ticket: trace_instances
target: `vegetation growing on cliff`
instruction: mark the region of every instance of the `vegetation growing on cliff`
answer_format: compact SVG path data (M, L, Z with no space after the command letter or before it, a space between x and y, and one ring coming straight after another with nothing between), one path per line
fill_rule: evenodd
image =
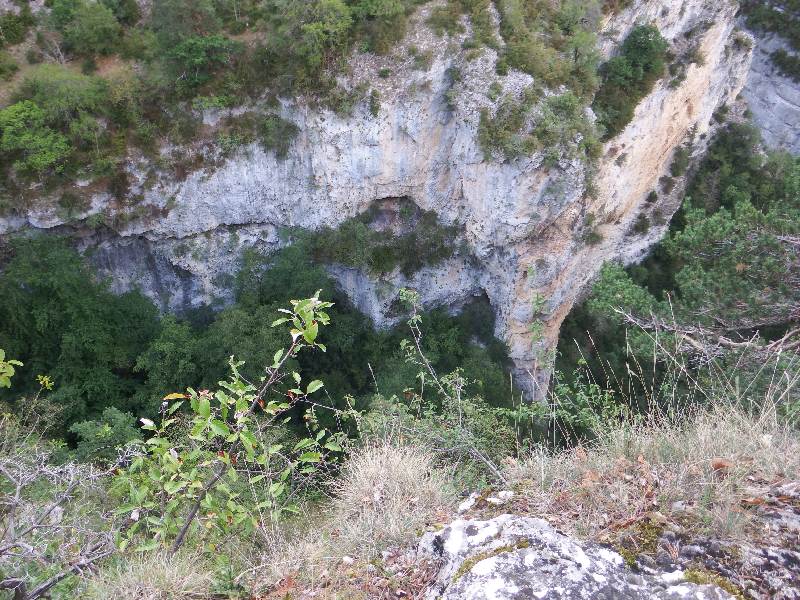
M369 225L378 217L379 209L374 205L362 214L344 222L335 229L327 227L315 232L299 232L299 241L316 261L323 263L334 263L357 268L375 275L387 274L397 268L408 278L425 266L435 265L452 256L456 250L457 227L440 225L433 211L421 211L410 200L402 200L397 216L402 230L396 233L388 229L378 229Z
M633 117L634 110L640 100L649 93L655 82L664 74L668 44L655 26L642 25L633 29L623 43L620 54L614 57L604 64L601 70L603 79L594 101L593 106L604 134L604 139L608 139L618 134Z
M189 171L229 156L237 147L259 140L264 148L284 158L298 127L278 117L274 99L305 94L345 116L361 101L377 115L380 94L366 82L347 90L336 81L353 50L389 53L405 34L406 21L422 0L314 0L308 3L244 0L233 3L156 0L148 11L131 1L54 0L34 15L28 6L3 14L2 42L11 49L0 54L0 76L6 79L0 112L0 156L3 160L0 211L25 211L41 182L45 191L80 197L106 190L122 205L136 201L127 162L134 148L149 157L155 170L173 169L175 178L181 181ZM464 44L467 51L483 44L501 50L496 67L502 76L511 67L534 75L536 90L567 88L555 98L539 103L535 120L530 119L531 104L524 98L504 98L521 117L513 117L503 105L497 115L482 115L481 144L510 158L537 148L547 150L551 159L564 152L591 157L597 149L596 136L584 113L598 89L602 72L606 83L596 104L606 122L623 119L646 90L649 73L639 73L646 60L632 51L624 84L613 88L609 67L599 73L596 33L603 12L623 9L626 3L561 1L524 3L512 0L493 3L500 16L499 33L505 43L499 44L488 0L453 0L432 10L430 24L441 33L460 31L462 13L469 16L474 36ZM247 112L253 122L235 126L202 124L198 111L252 105ZM172 158L159 155L159 148L177 145ZM71 204L71 214L79 214L80 202Z
M624 380L624 386L633 386L642 402L647 402L647 389L658 389L668 365L651 361L655 344L675 348L686 358L686 378L692 378L691 355L714 347L728 370L757 371L761 363L754 358L772 349L787 348L786 359L794 361L800 300L797 269L797 239L800 234L800 162L786 154L763 155L759 149L759 135L746 125L731 125L718 136L689 186L684 206L673 220L670 234L647 261L626 271L618 266L606 266L589 299L565 326L561 343L562 365L589 357L595 378L612 383L613 373L626 372L629 366L641 372L638 378Z
M2 77L10 80L0 121L4 209L19 206L30 181L43 181L54 187L84 178L109 183L124 177L122 161L132 144L147 152L167 139L184 144L195 135L200 123L185 105L228 108L265 95L312 93L337 106L345 95L334 79L346 55L354 49L384 53L404 35L406 18L418 0L317 0L307 3L244 0L233 3L158 0L145 12L133 1L55 0L34 16L26 2L18 12L3 12L0 42L27 57L22 69L8 53L2 54ZM260 133L266 146L282 153L291 133L267 118ZM22 139L20 127L30 130Z
M488 110L481 111L478 133L478 139L488 159L497 151L508 161L543 150L549 162L555 162L563 157L579 156L590 160L598 157L600 150L595 128L587 117L584 104L571 92L545 98L543 102L534 88L528 88L523 92L521 100L506 96L502 99L495 114L491 116Z
M796 81L800 81L800 25L800 3L796 0L745 0L742 4L742 9L747 18L747 24L754 29L778 34L783 39L788 43L791 52L779 49L771 53L771 60L784 75L790 77Z

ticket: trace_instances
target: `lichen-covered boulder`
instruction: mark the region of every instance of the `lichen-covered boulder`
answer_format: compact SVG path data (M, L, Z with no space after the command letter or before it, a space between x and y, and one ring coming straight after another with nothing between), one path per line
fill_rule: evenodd
M714 585L698 585L686 582L681 571L654 575L640 575L628 568L619 554L605 547L578 542L560 533L541 519L508 515L502 515L487 521L457 520L440 531L426 534L420 542L418 551L421 555L440 558L442 565L436 580L428 592L429 600L521 600L526 599L625 600L656 599L729 600L734 597Z

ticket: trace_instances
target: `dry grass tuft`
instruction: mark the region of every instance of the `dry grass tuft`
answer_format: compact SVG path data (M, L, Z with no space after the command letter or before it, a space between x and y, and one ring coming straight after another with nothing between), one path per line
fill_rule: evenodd
M104 600L110 599L119 600L196 600L209 597L213 576L213 570L209 569L201 557L188 553L180 553L170 559L165 553L148 553L140 556L130 558L114 566L101 570L99 574L90 579L82 597L89 599Z
M507 466L508 478L521 488L528 509L577 534L600 538L654 513L676 519L689 519L712 533L733 537L744 535L750 515L742 507L752 501L753 489L784 478L790 479L800 477L800 434L782 419L774 409L767 409L754 416L734 406L718 406L686 417L678 424L664 417L653 417L641 424L620 426L600 433L595 444L555 455L542 450Z
M454 499L449 476L434 465L431 453L423 449L383 442L365 447L353 454L333 488L334 496L330 510L305 512L290 525L261 530L267 550L239 579L266 598L281 598L300 589L311 592L317 598L372 598L395 597L390 585L402 585L405 590L424 588L431 573L403 553L430 524L447 517L451 513ZM386 556L387 564L394 564L395 574L391 580L382 577L367 563L386 550L391 550Z
M336 482L332 517L336 527L335 533L337 546L347 553L366 558L374 556L390 546L407 544L415 539L429 524L446 515L453 502L450 477L435 466L430 454L422 448L383 444L367 447L355 454L347 464L340 480Z

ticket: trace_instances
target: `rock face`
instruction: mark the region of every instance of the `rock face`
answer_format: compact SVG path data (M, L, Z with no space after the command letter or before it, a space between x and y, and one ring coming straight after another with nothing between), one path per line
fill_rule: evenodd
M753 115L753 120L758 126L767 145L773 148L786 150L794 154L800 154L800 85L789 78L782 75L772 62L769 54L781 48L791 53L791 49L778 35L754 33L756 44L751 67L746 84L742 92Z
M380 93L381 107L375 117L363 101L347 119L302 101L282 103L281 115L301 130L284 160L253 145L215 167L192 172L182 182L163 174L148 178L146 161L131 159L132 192L142 196L138 212L117 208L107 194L95 194L91 208L71 226L102 271L110 275L119 292L137 285L168 311L224 299L243 247L269 252L285 243L279 233L286 228L334 226L366 210L375 200L407 196L422 209L435 211L442 223L459 227L470 253L418 273L409 281L396 271L378 281L338 265L330 270L356 304L382 327L393 322L387 310L401 285L414 285L426 303L457 306L475 295L486 294L496 314L496 335L507 342L519 382L535 397L544 395L560 324L605 260L635 260L661 236L678 201L681 185L652 205L644 200L668 169L675 148L694 132L699 154L715 108L736 98L748 72L750 51L733 42L736 3L687 0L678 12L668 0L638 0L604 26L603 49L608 54L637 22L654 22L667 39L682 43L685 32L694 31L704 62L688 66L684 81L675 87L663 81L641 102L629 127L606 145L593 178L593 193L587 193L587 165L565 153L552 165L541 153L507 162L486 159L476 139L480 110L496 106L485 93L496 80L506 93L519 93L533 79L513 70L505 77L495 75L496 52L487 48L475 59L459 49L461 40L436 37L424 24L431 4L421 7L408 39L393 57L353 56L346 86L367 82ZM0 221L0 232L26 228L56 228L65 225L64 217L47 208ZM645 235L630 235L631 225L645 206L661 215ZM81 225L79 220L101 213L118 217L113 231L98 232ZM428 69L416 69L406 50L412 45L433 58ZM602 241L590 246L583 240L589 214ZM392 71L385 80L374 76L382 67ZM222 116L210 112L204 116L210 124Z
M417 552L423 556L440 558L442 565L436 581L427 594L428 600L528 600L533 598L551 600L626 600L665 599L728 600L734 597L715 585L698 585L686 582L682 571L640 576L626 566L621 556L609 549L590 544L581 544L559 533L543 520L506 514L487 521L457 520L439 532L425 534Z

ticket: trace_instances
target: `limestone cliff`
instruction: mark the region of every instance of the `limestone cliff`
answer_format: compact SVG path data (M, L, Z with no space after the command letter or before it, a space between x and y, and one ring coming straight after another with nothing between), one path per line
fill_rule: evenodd
M754 33L756 44L751 67L746 84L742 92L752 113L754 122L758 125L766 144L774 148L786 150L795 154L800 153L800 86L790 78L783 76L772 61L770 54L778 49L791 50L779 36L772 34Z
M117 291L137 286L169 310L226 298L226 287L243 247L272 251L284 243L279 232L288 227L315 228L338 225L383 198L408 197L422 209L435 211L442 223L458 226L469 250L409 278L394 272L377 281L363 273L335 265L329 269L358 307L371 315L379 326L392 322L387 311L400 286L417 287L425 304L455 306L474 295L485 293L497 314L496 334L508 343L519 381L536 397L543 392L561 322L605 260L634 260L662 235L680 193L680 183L654 205L644 201L668 169L675 148L693 134L698 154L717 106L735 101L748 71L751 49L734 34L737 5L730 1L686 0L679 9L668 0L639 0L604 24L601 49L608 56L636 23L653 22L679 51L691 35L705 60L688 65L682 82L660 81L638 107L632 123L605 147L593 178L593 190L587 190L587 165L565 153L553 164L540 154L505 162L486 159L476 139L480 110L495 106L485 91L497 80L505 93L517 93L533 81L529 75L513 71L503 78L495 75L496 52L487 48L474 58L460 49L460 40L437 37L424 24L431 5L421 7L403 47L389 57L355 55L343 84L352 87L365 81L380 92L381 106L375 117L364 102L346 119L303 100L282 101L281 116L297 125L300 133L283 159L254 145L213 167L197 170L180 182L165 175L147 177L148 164L143 158L131 157L129 168L142 199L136 212L117 207L106 193L95 194L90 209L67 227L92 251L92 260L113 279ZM0 232L24 228L64 228L66 219L44 207L20 217L0 221ZM631 225L643 209L660 211L661 219L643 235L630 235ZM114 228L90 229L80 220L101 213L116 216ZM418 69L405 50L412 45L432 56L429 68ZM584 233L589 214L603 241L588 246ZM374 77L382 67L392 70L387 78ZM213 124L222 114L206 113L206 121ZM461 80L454 80L452 66L461 72Z

